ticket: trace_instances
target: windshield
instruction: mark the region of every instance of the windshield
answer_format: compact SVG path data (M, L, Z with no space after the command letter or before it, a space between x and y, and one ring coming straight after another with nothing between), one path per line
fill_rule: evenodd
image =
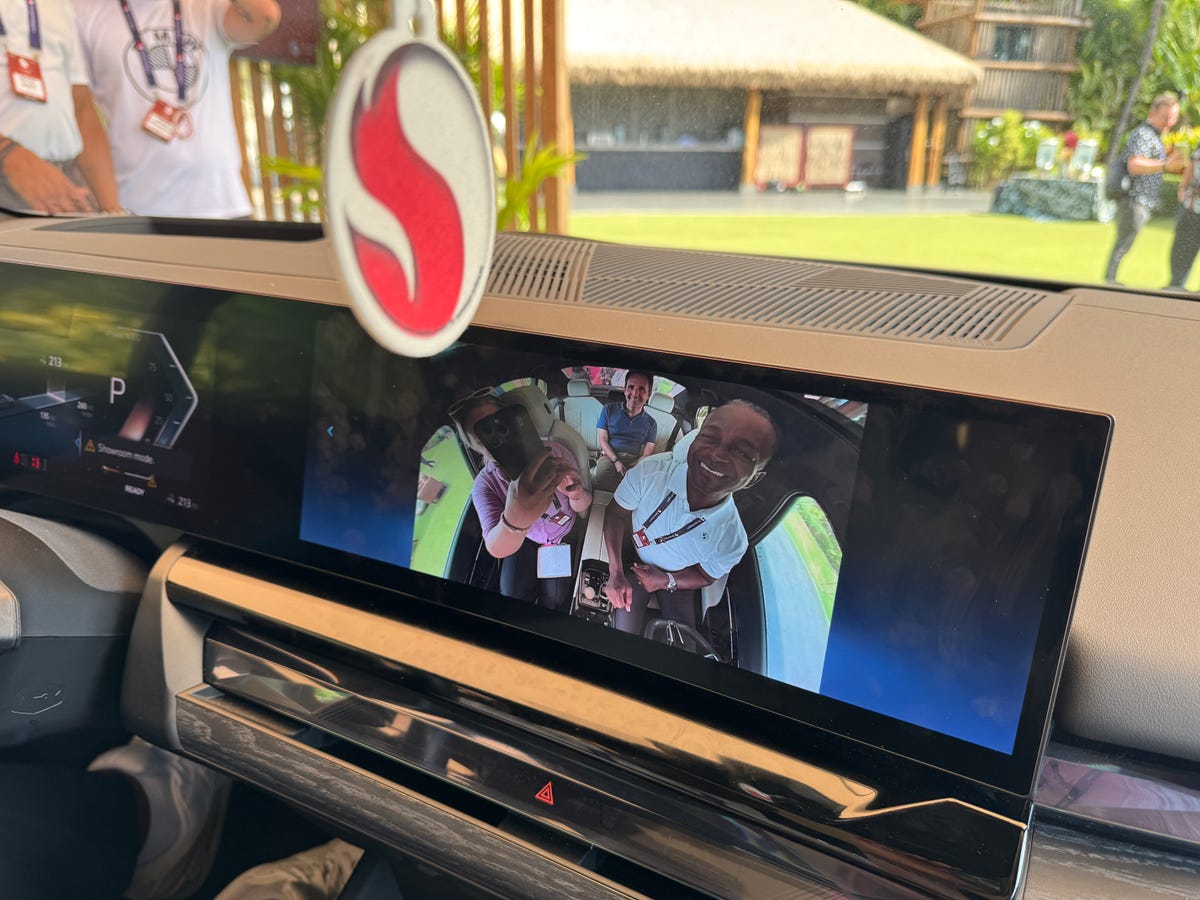
M718 2L605 0L441 0L414 4L475 85L493 139L500 228L556 232L599 240L896 266L1038 281L1191 292L1200 286L1191 264L1200 246L1200 184L1193 185L1200 91L1200 7L1185 0L836 0ZM0 104L0 206L29 212L126 214L321 222L324 121L341 72L365 40L389 28L393 4L379 0L246 0L255 24L183 22L183 60L177 59L167 0L162 25L148 12L141 46L116 6L61 0L62 14L46 27L76 28L79 58L41 56L41 79L9 78L15 92ZM29 123L34 106L53 107L63 123L62 135L48 138ZM29 175L38 155L56 171Z

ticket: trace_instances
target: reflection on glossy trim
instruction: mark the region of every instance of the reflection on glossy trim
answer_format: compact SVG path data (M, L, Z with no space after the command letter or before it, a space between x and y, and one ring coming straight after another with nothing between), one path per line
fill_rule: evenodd
M1137 763L1053 742L1047 750L1035 798L1037 805L1079 818L1200 846L1200 780L1195 775Z
M672 804L699 803L736 834L727 846L779 866L779 846L821 873L854 895L877 895L880 875L892 880L883 896L900 897L904 883L926 893L945 896L1008 897L1017 889L1027 836L1026 823L940 794L921 793L922 784L865 783L859 778L775 751L621 693L423 628L375 614L227 568L186 557L178 561L168 577L168 598L235 621L273 623L363 658L373 668L395 673L377 685L422 684L421 697L458 711L449 718L491 723L493 748L504 744L510 765L533 747L553 747L553 765L582 764L618 774L620 800L670 821L678 814ZM283 699L270 678L254 687L256 701L296 717L311 715L312 691ZM303 678L318 681L335 667L315 656L297 668L294 647L275 660ZM479 771L470 754L437 772L444 779L470 782ZM234 684L239 676L226 659L209 670L212 678ZM684 816L672 844L686 840L688 818ZM361 706L343 702L338 713L358 716ZM328 681L335 700L347 686L338 681ZM333 714L318 726L338 733ZM814 849L824 858L824 870L809 861ZM379 750L394 737L377 732ZM376 687L360 697L375 703Z

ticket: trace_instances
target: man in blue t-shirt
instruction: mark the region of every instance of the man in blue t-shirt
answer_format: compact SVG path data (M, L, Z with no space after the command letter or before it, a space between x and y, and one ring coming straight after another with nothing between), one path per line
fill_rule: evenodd
M639 460L653 453L657 437L657 422L645 409L654 382L650 374L630 369L625 376L625 401L607 404L602 410L597 423L598 436L601 452L593 479L593 488L612 492L628 470L636 465Z

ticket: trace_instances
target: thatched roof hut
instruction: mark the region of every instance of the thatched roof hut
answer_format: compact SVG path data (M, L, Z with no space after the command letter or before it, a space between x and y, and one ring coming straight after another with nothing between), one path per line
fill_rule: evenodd
M570 4L567 18L567 66L572 84L675 85L797 91L810 95L865 96L962 95L982 78L982 69L964 57L912 31L847 1L835 0L586 0Z

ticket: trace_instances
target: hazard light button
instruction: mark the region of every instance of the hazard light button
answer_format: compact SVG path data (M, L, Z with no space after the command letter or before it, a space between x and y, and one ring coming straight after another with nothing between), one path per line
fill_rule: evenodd
M550 806L554 805L554 798L552 781L545 784L537 793L535 796L536 799Z

